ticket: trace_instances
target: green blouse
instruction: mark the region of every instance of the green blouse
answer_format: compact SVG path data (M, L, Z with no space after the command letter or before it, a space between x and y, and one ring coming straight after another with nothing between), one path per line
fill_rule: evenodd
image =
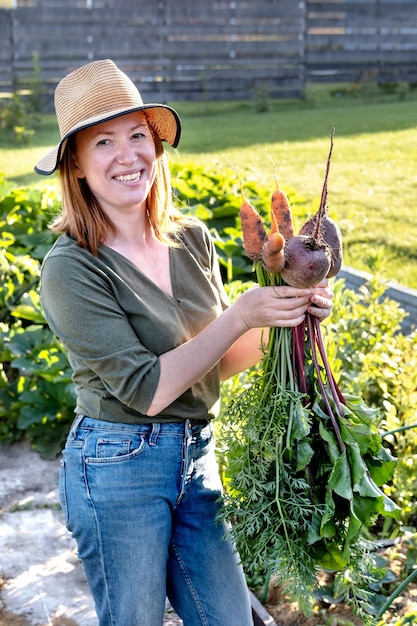
M228 306L215 249L207 227L197 221L181 230L180 247L170 249L170 264L174 298L164 292L127 259L107 246L100 246L98 258L77 245L75 240L66 235L60 237L46 256L42 267L41 282L41 300L45 316L52 331L61 341L67 351L76 389L77 403L74 412L104 420L128 423L147 423L159 421L180 421L184 419L210 419L216 415L219 398L219 369L218 364L202 379L191 387L156 417L146 416L158 383L160 372L159 355L183 344L201 331Z

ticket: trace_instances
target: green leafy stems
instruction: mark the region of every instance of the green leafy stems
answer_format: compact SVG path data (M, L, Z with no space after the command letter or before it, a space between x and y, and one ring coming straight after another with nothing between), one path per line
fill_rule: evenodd
M365 405L361 398L342 394L333 375L327 356L319 319L307 313L305 321L296 328L271 328L264 349L260 370L252 376L250 383L230 405L224 435L228 450L227 490L224 516L232 520L231 532L246 568L253 574L263 571L274 575L298 601L301 608L308 612L312 602L319 569L323 568L338 572L351 571L357 574L343 577L359 586L366 559L371 562L369 545L362 537L364 527L373 525L379 515L398 518L400 508L385 495L381 488L393 475L396 461L383 445L375 425L376 410ZM259 261L255 265L257 281L260 286L284 284L279 274L268 274ZM365 613L367 581L363 580L364 588L348 593L362 617Z

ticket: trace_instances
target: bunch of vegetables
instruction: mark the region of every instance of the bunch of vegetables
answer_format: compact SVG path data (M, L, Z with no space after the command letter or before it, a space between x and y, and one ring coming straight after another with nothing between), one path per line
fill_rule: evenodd
M342 394L331 371L318 319L307 314L305 322L295 328L271 328L260 368L229 408L225 428L225 439L228 450L227 490L224 516L232 521L231 533L249 574L268 572L298 600L300 608L308 612L312 604L319 570L324 569L339 573L346 579L356 580L365 570L366 557L370 554L370 543L364 540L363 529L374 524L379 515L398 518L399 508L380 488L391 479L397 461L384 446L375 426L377 411L365 405L361 398ZM284 192L278 186L271 199L271 228L269 236L256 209L245 199L240 210L245 253L253 260L259 284L309 287L337 274L342 264L342 241L339 228L327 214L327 185L333 142L333 129L320 205L317 213L295 235L290 205ZM361 615L365 614L366 594L356 589L352 602Z

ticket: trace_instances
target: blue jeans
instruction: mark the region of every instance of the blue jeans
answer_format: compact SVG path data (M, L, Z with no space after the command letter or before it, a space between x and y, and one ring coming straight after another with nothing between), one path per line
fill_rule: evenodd
M60 472L60 499L67 527L77 541L78 550L95 603L100 626L163 626L166 596L186 626L253 626L249 596L243 572L233 545L225 537L225 527L215 521L220 504L221 486L214 450L214 440L210 425L195 425L191 422L143 425L113 423L80 416L72 426L64 449Z

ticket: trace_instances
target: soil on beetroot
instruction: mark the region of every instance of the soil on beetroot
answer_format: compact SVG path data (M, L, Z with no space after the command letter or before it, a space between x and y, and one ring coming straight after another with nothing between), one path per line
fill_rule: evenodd
M363 620L359 618L353 613L351 608L343 604L327 604L322 602L315 607L312 615L308 616L298 610L298 604L290 601L281 588L274 586L273 581L269 589L267 601L265 607L268 612L274 619L278 626L363 626ZM393 624L409 613L417 611L417 582L412 581L393 602L389 609L382 616L381 621L386 624ZM388 598L407 576L409 572L404 574L404 567L407 556L407 546L405 541L386 550L383 555L387 560L389 569L396 574L397 580L384 590L384 594ZM320 584L329 584L329 580L321 580Z

